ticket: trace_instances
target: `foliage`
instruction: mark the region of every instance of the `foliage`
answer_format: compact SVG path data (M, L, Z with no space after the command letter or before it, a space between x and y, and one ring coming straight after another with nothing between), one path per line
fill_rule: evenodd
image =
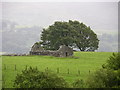
M17 73L21 73L21 71L25 69L26 65L29 66L33 67L37 66L38 70L44 72L47 67L48 67L48 70L52 70L55 73L57 73L57 68L59 68L59 72L58 75L63 77L70 85L76 80L80 77L80 79L84 80L88 77L89 73L89 69L91 74L93 72L96 70L101 67L101 65L105 63L109 56L112 55L112 52L74 52L74 56L80 58L70 58L72 57L67 58L63 58L48 56L10 56L2 56L2 68L3 68L2 72L2 76L4 76L5 83L4 86L6 88L13 88L13 79L14 81L17 74ZM80 76L76 76L78 75L78 69L80 69ZM68 69L70 70L69 74L67 74ZM6 66L6 70L4 69L4 65ZM15 69L15 64L16 66L16 72Z
M104 64L102 69L97 70L95 73L90 76L89 77L87 81L88 86L94 88L116 88L120 87L120 53L115 54L114 52L112 56L109 56L111 57L107 60L107 64L106 65Z
M50 72L49 71L43 72L38 71L38 69L36 68L29 67L31 68L23 70L21 74L17 74L16 78L14 82L14 87L19 88L63 88L68 87L67 83L66 82L63 78L57 76L57 75Z
M109 56L111 57L107 60L107 64L103 66L106 68L116 70L120 69L120 53L116 53L116 55L114 52L112 56Z
M78 48L82 51L93 51L97 49L98 47L99 41L96 34L92 31L90 27L88 27L84 24L77 21L73 21L69 20L69 22L58 22L58 21L54 23L54 24L50 26L46 29L45 30L44 28L41 36L41 40L43 40L39 43L46 49L49 49L56 50L61 46L59 45L64 45Z
M78 79L74 82L73 83L73 87L76 88L84 88L85 86L85 84L83 80L81 79L82 80Z
M88 87L95 88L109 88L114 87L118 85L117 73L116 73L112 70L102 69L97 70L93 75L92 73L91 77L90 75L87 81Z

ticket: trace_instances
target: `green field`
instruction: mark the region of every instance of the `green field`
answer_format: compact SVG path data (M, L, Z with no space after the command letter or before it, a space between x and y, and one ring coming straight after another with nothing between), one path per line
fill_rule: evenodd
M0 55L0 90L2 87L2 57Z
M4 82L3 83L3 87L8 88L12 88L13 84L13 80L14 80L17 73L21 73L21 70L25 69L26 65L28 66L37 67L41 71L45 71L46 67L47 68L55 73L57 73L57 68L59 68L59 72L58 75L64 78L67 82L71 83L75 81L77 79L83 79L83 80L87 79L87 78L89 74L92 73L99 68L101 68L101 65L104 64L109 57L110 56L112 55L112 52L74 52L74 57L72 58L64 58L48 56L2 56L2 73ZM78 74L78 70L80 70L80 75ZM69 75L68 72L68 68L69 70ZM16 65L16 69L15 71L15 67ZM90 73L88 72L90 71Z

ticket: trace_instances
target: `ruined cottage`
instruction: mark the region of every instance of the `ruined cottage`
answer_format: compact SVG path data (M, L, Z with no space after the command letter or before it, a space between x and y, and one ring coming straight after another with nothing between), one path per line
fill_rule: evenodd
M34 44L31 49L30 54L31 55L46 55L50 56L63 57L68 57L73 55L73 49L65 45L59 46L61 47L57 50L55 51L48 50L44 50L39 44Z

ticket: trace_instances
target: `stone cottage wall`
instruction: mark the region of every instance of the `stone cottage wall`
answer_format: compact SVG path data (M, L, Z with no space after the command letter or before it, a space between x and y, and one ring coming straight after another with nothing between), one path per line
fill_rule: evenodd
M43 50L36 50L36 46L35 49L33 47L32 50L30 51L30 55L45 55L52 56L61 57L65 57L72 56L73 55L73 51L72 48L66 47L68 46L62 45L64 46L60 47L60 49L56 51L45 50L41 49Z

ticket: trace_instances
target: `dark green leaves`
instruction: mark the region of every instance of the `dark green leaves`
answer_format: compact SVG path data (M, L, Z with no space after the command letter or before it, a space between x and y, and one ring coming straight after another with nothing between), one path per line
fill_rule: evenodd
M23 70L21 74L17 74L16 78L14 82L14 87L17 88L63 88L68 87L68 85L64 79L60 77L59 77L55 74L53 74L53 73L49 71L41 72L37 70L39 69L35 68L30 67L30 68Z
M88 27L84 24L77 21L68 20L70 21L68 22L56 22L52 25L48 27L49 28L43 30L41 37L42 43L43 43L43 47L46 49L51 49L56 50L62 45L70 46L75 47L81 50L82 51L93 51L97 49L98 47L99 41L96 34L92 31L90 27Z

